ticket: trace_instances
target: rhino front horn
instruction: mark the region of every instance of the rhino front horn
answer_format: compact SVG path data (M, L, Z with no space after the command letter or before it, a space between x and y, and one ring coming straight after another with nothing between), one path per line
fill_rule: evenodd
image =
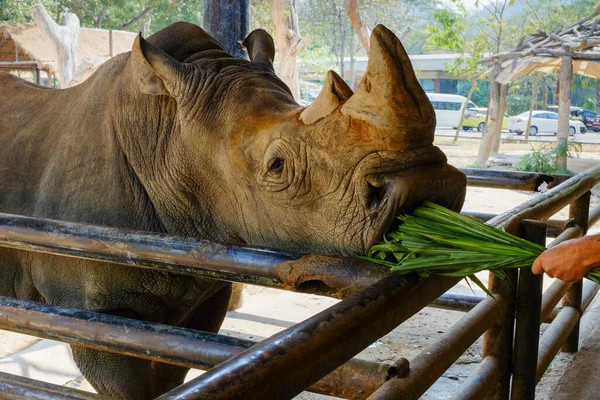
M373 31L370 40L370 55L366 72L360 83L354 96L342 106L341 110L343 114L355 119L363 120L382 129L390 129L403 131L410 129L428 130L431 135L435 127L435 114L430 102L417 79L410 60L400 41L392 32L382 25L378 25Z

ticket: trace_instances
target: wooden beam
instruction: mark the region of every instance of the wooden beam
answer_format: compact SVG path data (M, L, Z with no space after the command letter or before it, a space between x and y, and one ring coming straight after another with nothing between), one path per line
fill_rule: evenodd
M556 147L567 145L568 141L569 133L570 108L571 104L571 87L573 79L573 67L572 58L569 56L564 56L561 60L561 64L559 80L560 87L558 112L559 116L558 125L558 129ZM566 169L567 165L567 159L566 155L557 155L557 165L562 168Z

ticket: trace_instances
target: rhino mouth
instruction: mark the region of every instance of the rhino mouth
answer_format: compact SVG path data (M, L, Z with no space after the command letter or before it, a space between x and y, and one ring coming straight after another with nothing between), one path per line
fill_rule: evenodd
M466 191L466 178L464 174L447 163L409 169L395 175L386 177L381 183L375 183L369 182L370 187L369 203L370 215L374 223L373 227L364 238L364 252L367 253L372 246L382 241L386 232L391 229L398 226L402 222L396 217L400 214L410 213L426 201L430 201L455 211L460 211L464 202Z

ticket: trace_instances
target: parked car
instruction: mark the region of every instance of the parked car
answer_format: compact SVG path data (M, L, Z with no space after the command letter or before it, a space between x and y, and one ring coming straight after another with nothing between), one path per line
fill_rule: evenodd
M597 132L600 131L600 123L595 122L598 117L597 113L577 107L570 107L570 112L571 118L575 120L579 120L585 124L587 130L593 130ZM557 112L559 106L548 106L548 109L554 112Z
M558 113L547 111L533 111L532 116L532 121L529 135L534 136L540 133L551 133L556 134L558 130ZM527 124L529 117L529 112L526 112L510 118L508 128L520 135L526 130ZM569 135L572 136L576 133L585 133L586 129L585 125L580 121L569 119Z
M582 121L586 126L587 130L592 130L596 132L600 132L600 118L597 113L587 110L582 110L582 114L583 118Z
M465 118L463 121L463 129L468 130L475 128L480 132L484 131L487 115L487 108L477 107L472 108L468 108L465 113ZM508 126L509 118L508 114L505 114L502 124L502 130L508 130Z
M600 130L600 116L596 116L594 120L591 122L591 126L587 129L590 129L596 132L599 132Z
M455 129L458 125L460 121L462 107L467 100L464 96L434 93L426 93L434 109L436 117L436 127L447 127ZM473 102L469 102L467 108L476 108L477 106Z

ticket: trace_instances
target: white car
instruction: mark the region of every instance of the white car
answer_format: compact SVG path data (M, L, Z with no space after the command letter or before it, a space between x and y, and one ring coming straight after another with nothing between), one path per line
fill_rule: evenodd
M532 121L529 134L533 137L539 133L549 133L556 134L558 130L558 114L550 111L532 111ZM529 112L525 112L510 118L508 125L509 131L517 133L520 136L526 129L529 117ZM569 135L572 136L576 133L585 133L586 129L585 125L581 121L573 120L569 120Z

